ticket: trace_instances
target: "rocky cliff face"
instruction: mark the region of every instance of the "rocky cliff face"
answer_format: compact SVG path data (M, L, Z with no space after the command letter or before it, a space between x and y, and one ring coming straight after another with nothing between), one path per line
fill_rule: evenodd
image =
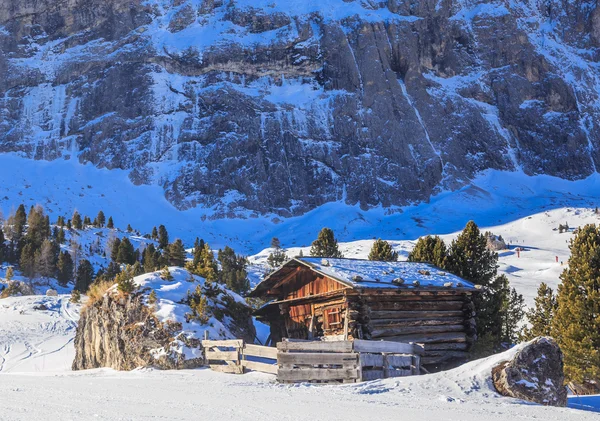
M132 296L125 300L115 299L107 294L103 300L82 310L75 340L76 355L72 366L73 370L107 367L119 370L131 370L141 367L153 366L168 369L196 368L203 365L200 339L180 334L181 327L174 324L161 324L144 303L141 295ZM183 353L178 351L183 346L198 352Z
M238 295L218 285L206 286L203 279L192 275L183 269L172 267L172 279L162 279L159 272L141 275L133 279L138 288L135 293L124 296L113 287L100 299L85 305L81 312L74 343L76 352L72 368L78 370L105 367L121 370L132 370L136 368L149 366L165 369L182 369L199 367L204 363L201 341L206 331L211 339L228 339L239 338L253 344L256 333L251 316L251 310ZM189 301L194 294L201 294L207 301L201 316L191 309Z
M295 2L277 0L0 0L0 141L0 152L16 151L35 159L76 159L101 167L127 169L133 182L163 185L168 199L181 209L199 205L213 209L217 217L272 212L285 216L298 214L335 199L368 206L395 206L425 199L440 189L459 187L480 171L491 168L576 179L592 174L600 163L600 71L598 67L600 40L600 8L595 0L508 1L444 0L330 0Z

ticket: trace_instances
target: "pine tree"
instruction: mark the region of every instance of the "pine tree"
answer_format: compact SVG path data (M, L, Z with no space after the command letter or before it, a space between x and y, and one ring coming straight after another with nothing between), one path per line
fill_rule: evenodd
M4 233L1 227L0 230L0 263L4 262L7 258L7 253L4 234Z
M72 303L76 303L76 304L81 302L81 295L79 291L75 289L73 291L72 289L70 301Z
M592 382L600 378L600 228L593 225L585 225L577 234L570 244L571 253L568 266L560 276L562 283L558 286L557 308L553 323L553 333L564 354L564 369L567 380L581 383Z
M117 238L114 238L110 244L111 250L110 254L112 262L118 262L118 255L121 242L120 238L116 237Z
M557 301L553 290L546 284L542 282L538 288L535 300L535 306L527 311L526 316L530 326L524 328L522 335L523 340L531 340L536 337L541 336L552 336L552 324L557 307Z
M508 278L504 275L502 275L497 278L502 278L502 295L503 299L501 309L501 324L502 328L500 338L501 343L514 344L518 342L520 332L518 328L522 320L525 313L524 309L525 305L523 296L514 289L509 287Z
M271 241L271 248L276 249L282 249L280 240L276 237L273 237Z
M419 238L413 249L409 254L408 261L413 262L425 262L430 263L441 268L445 268L447 263L447 255L448 253L446 245L442 239L437 236L433 237L428 236Z
M165 266L162 271L160 276L162 280L171 281L174 279L170 272L169 268L166 266Z
M203 259L203 255L205 243L204 240L196 238L194 245L193 259L192 264L193 267L197 267L201 262Z
M164 249L168 246L169 242L169 238L168 233L165 226L164 225L160 225L158 231L158 244L159 248Z
M206 324L209 322L208 309L208 301L202 291L201 287L199 285L193 294L189 294L187 300L191 310L191 312L185 315L187 323L194 320L199 322L202 324Z
M97 225L100 227L104 227L106 220L105 215L102 210L100 210L97 215L96 218Z
M92 223L90 217L86 216L84 216L83 225L87 227L88 226L92 225Z
M8 284L13 279L14 275L14 270L12 266L9 266L5 274L5 280Z
M136 290L137 286L134 280L134 269L131 265L127 265L127 267L120 273L116 276L115 280L118 285L117 286L118 290L122 293L126 295L130 294Z
M476 318L477 328L477 333L479 337L489 336L495 347L499 346L503 337L503 328L502 321L505 314L502 306L508 302L507 293L507 280L503 277L496 277L498 254L487 249L487 240L474 222L470 220L460 235L451 244L446 263L446 269L472 283L484 286L483 293L475 294L473 299L477 312Z
M334 234L332 230L328 228L323 228L320 232L317 239L312 243L310 252L311 256L324 257L338 258L342 258L343 256L338 247L338 243L334 236Z
M157 252L159 256L161 254L155 250L154 244L149 244L144 250L142 257L143 268L146 273L152 272L156 270L160 267L158 263L158 259Z
M148 304L153 305L157 302L158 299L155 290L152 290L148 297Z
M54 277L57 267L59 249L58 245L47 239L43 241L36 263L37 270L35 271L43 277Z
M194 267L193 263L187 266L188 270L189 270L193 273L205 278L207 282L216 282L219 278L218 266L214 258L214 254L209 245L205 243L203 249L199 253L199 259L198 263Z
M58 258L57 267L57 280L61 286L65 287L68 283L73 277L74 265L70 254L66 251L60 253Z
M61 244L65 243L66 238L64 229L62 228L61 228L57 230L56 241L59 244Z
M132 265L135 263L134 248L129 238L125 237L119 243L116 259L116 262L124 264Z
M369 254L368 259L374 261L398 261L398 253L394 251L390 243L389 242L379 239L374 242L374 243Z
M183 243L181 239L177 239L169 245L169 254L170 266L184 267L185 263L186 256L186 252Z
M114 224L112 216L111 215L108 219L107 226L108 229L114 229Z
M279 239L275 237L271 241L271 247L273 250L267 258L267 262L269 266L273 269L275 269L279 267L289 259L286 253L282 248Z
M446 267L453 273L472 283L487 286L494 280L497 272L497 264L498 254L487 249L487 240L473 221L469 221L460 235L451 243Z
M75 284L75 289L85 292L88 291L89 287L92 283L94 278L94 272L93 268L91 264L87 259L82 259L77 269L76 279Z
M151 239L156 241L158 237L158 232L156 226L154 226L151 233Z
M18 208L14 216L13 223L16 232L20 234L22 234L24 231L25 226L27 222L27 216L24 205L22 203Z
M130 233L134 230L133 229L129 223L127 226L127 229L126 229L128 233Z
M226 246L223 250L219 250L218 255L218 259L221 265L220 280L223 283L231 290L243 295L250 289L246 268L247 264L247 259L244 257L236 254L232 248Z
M31 208L28 218L27 222L28 226L27 232L25 236L25 241L31 244L35 250L39 249L41 247L42 243L49 235L45 223L45 217L43 209L39 206Z
M72 217L71 222L73 228L77 230L81 230L83 228L81 216L77 210L75 210Z
M35 278L35 250L32 244L28 243L23 248L21 252L19 263L20 268L23 275L29 278Z

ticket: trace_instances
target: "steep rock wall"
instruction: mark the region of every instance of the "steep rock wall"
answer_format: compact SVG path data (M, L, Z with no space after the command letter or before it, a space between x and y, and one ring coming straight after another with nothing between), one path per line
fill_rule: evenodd
M600 131L599 10L596 0L521 1L428 0L418 1L335 0L296 2L273 0L63 0L0 0L0 98L0 152L15 151L33 159L77 159L100 167L129 169L132 182L163 185L167 198L181 209L197 206L212 208L216 217L255 213L300 214L327 202L341 200L363 206L397 206L427 199L437 191L461 187L479 172L490 168L577 179L595 172L600 161Z

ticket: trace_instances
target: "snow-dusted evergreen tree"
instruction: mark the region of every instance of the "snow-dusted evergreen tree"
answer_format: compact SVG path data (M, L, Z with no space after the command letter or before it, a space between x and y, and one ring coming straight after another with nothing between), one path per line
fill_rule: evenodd
M95 219L98 226L99 227L104 227L106 220L105 215L102 210L100 210L97 215Z
M327 228L323 228L319 233L317 239L312 243L310 252L311 256L321 257L342 258L343 254L339 251L338 242L335 238L334 233L331 229Z
M272 251L267 258L267 263L270 267L272 271L273 270L279 267L289 259L285 251L281 246L281 242L277 237L273 237L271 241L271 245Z
M398 253L394 251L390 243L381 239L377 239L373 244L369 254L368 259L374 261L398 261Z
M36 272L40 275L44 277L54 277L56 273L57 264L59 248L57 244L54 243L48 239L45 239L43 242L39 252L36 256L36 265L37 269Z
M219 275L220 282L226 285L228 289L232 290L243 295L249 290L250 286L247 275L246 266L248 262L245 257L236 254L232 248L226 246L223 250L219 250L218 255L218 259L221 265L221 269Z
M75 210L71 219L71 224L74 229L80 230L83 228L83 224L81 216L77 210Z
M159 248L164 249L168 246L169 242L169 236L166 228L164 225L160 225L158 229L158 244Z
M134 247L128 237L124 237L119 244L117 253L116 262L129 265L133 265L136 261L135 256L135 251Z
M564 353L565 373L568 380L581 383L597 381L600 377L600 227L593 225L585 225L571 242L571 254L567 267L560 276L561 282L558 288L557 307L554 319L552 332Z
M73 275L74 267L73 262L71 256L68 252L64 251L59 254L57 265L57 278L61 286L66 286L69 281L73 279Z
M181 239L177 239L168 246L169 264L172 266L185 267L186 253L184 245Z
M534 307L527 311L526 316L530 326L525 327L522 334L523 340L530 340L539 336L552 336L552 325L557 306L557 300L553 290L546 283L542 282L538 288Z
M425 262L433 264L441 268L445 268L447 256L447 247L443 240L439 237L426 236L419 238L413 249L409 254L408 261L415 262Z
M88 259L82 259L78 265L75 283L75 289L82 292L86 292L92 283L94 279L94 271L92 266Z

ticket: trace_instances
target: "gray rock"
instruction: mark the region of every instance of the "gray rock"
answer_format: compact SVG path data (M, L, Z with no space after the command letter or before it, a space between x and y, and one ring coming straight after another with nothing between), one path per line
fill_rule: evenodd
M327 202L343 200L363 206L398 206L424 200L440 190L460 188L485 169L514 170L578 180L593 173L600 164L599 53L600 15L595 0L582 0L575 9L568 0L552 0L552 5L502 1L480 5L465 0L377 1L346 0L340 9L360 12L332 15L327 7L300 14L293 3L273 0L274 7L242 7L235 1L210 0L165 2L133 0L2 0L0 10L0 152L16 152L34 159L76 159L101 167L127 169L134 184L161 184L169 201L181 209L197 206L215 207L215 217L275 213L283 216L298 215Z
M539 337L532 341L515 355L511 361L506 361L493 368L492 375L494 386L500 394L545 405L565 407L567 402L567 391L564 384L565 380L563 370L563 355L558 345L551 337Z
M201 350L201 339L185 334L180 323L161 323L149 307L144 304L146 298L143 293L137 293L124 298L108 294L98 301L82 309L74 343L76 352L72 367L74 371L94 368L107 367L119 370L132 370L139 367L154 367L162 369L187 369L203 366L203 358L186 358L184 354L176 350L183 346ZM229 328L239 337L253 342L255 333L250 317L240 314L237 318L225 309L219 309L231 320Z

